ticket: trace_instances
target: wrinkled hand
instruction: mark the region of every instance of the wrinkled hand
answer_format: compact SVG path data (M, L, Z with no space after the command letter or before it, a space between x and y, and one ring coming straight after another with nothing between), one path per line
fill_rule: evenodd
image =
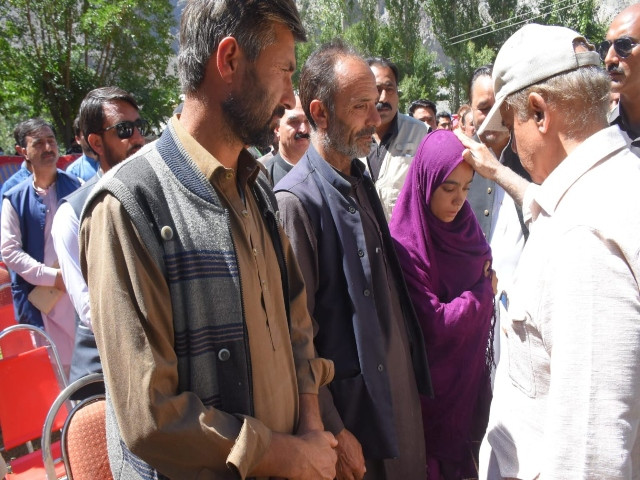
M462 133L454 132L460 141L466 149L463 153L464 160L481 176L490 180L495 180L495 175L496 171L501 165L499 161L494 154L485 144L477 142L471 138Z
M337 475L337 480L361 480L366 472L365 463L361 445L351 432L345 428L335 437L338 441L337 454L338 459L336 467Z
M57 289L63 292L66 292L66 287L63 281L62 275L60 269L58 269L56 274L54 286Z
M484 265L484 270L483 268L484 276L487 277L491 276L491 280L492 288L494 296L497 294L497 287L498 279L495 270L491 269L491 261L487 260Z
M305 460L303 466L301 475L290 480L313 480L317 479L326 480L333 480L336 475L336 466L337 456L335 448L337 447L338 443L335 437L330 432L314 430L298 437L302 442L302 455Z

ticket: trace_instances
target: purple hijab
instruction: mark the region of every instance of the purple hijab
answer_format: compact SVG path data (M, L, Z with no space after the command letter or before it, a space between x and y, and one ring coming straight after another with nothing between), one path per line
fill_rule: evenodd
M486 352L493 313L493 294L490 279L483 276L483 268L486 261L491 259L491 250L467 200L452 222L446 224L434 216L429 207L432 194L462 161L463 146L453 133L445 130L436 130L425 137L418 149L393 212L390 228L413 303L421 325L425 340L435 394L433 399L421 398L428 457L459 465L462 475L470 474L467 467L471 468L469 444L470 440L480 440L486 425L490 392Z

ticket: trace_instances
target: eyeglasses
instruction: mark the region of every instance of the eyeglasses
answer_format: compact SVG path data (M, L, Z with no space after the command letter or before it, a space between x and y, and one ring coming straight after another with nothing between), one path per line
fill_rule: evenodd
M638 45L638 43L634 42L631 38L627 37L622 37L612 41L608 40L603 41L598 47L598 52L603 62L604 61L612 45L617 55L621 58L626 58L630 56L634 47Z
M141 136L146 136L149 130L149 125L147 121L140 118L135 121L123 121L102 130L105 132L115 128L117 136L121 139L127 139L133 136L134 131L134 127L137 128Z

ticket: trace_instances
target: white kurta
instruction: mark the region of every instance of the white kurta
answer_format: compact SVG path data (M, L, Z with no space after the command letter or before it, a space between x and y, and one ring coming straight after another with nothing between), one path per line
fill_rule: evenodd
M538 188L530 188L525 198L525 215L532 218L531 233L520 260L509 305L509 319L503 317L502 325L507 338L498 370L489 425L481 453L481 478L513 477L523 479L583 478L640 479L640 291L638 285L640 274L640 160L626 148L628 142L617 127L611 127L592 136L567 157Z

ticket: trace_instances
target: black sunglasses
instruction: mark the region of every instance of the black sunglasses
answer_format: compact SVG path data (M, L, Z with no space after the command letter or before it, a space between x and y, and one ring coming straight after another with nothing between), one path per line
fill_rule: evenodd
M117 136L121 139L127 139L133 136L134 131L134 127L137 128L141 136L146 136L149 130L149 125L147 121L140 118L133 122L131 121L123 121L102 130L107 131L115 128Z
M621 58L626 58L630 56L633 48L639 44L635 42L630 38L628 37L622 37L612 41L608 40L603 41L598 47L598 52L603 62L604 61L613 43L614 49L617 55Z

